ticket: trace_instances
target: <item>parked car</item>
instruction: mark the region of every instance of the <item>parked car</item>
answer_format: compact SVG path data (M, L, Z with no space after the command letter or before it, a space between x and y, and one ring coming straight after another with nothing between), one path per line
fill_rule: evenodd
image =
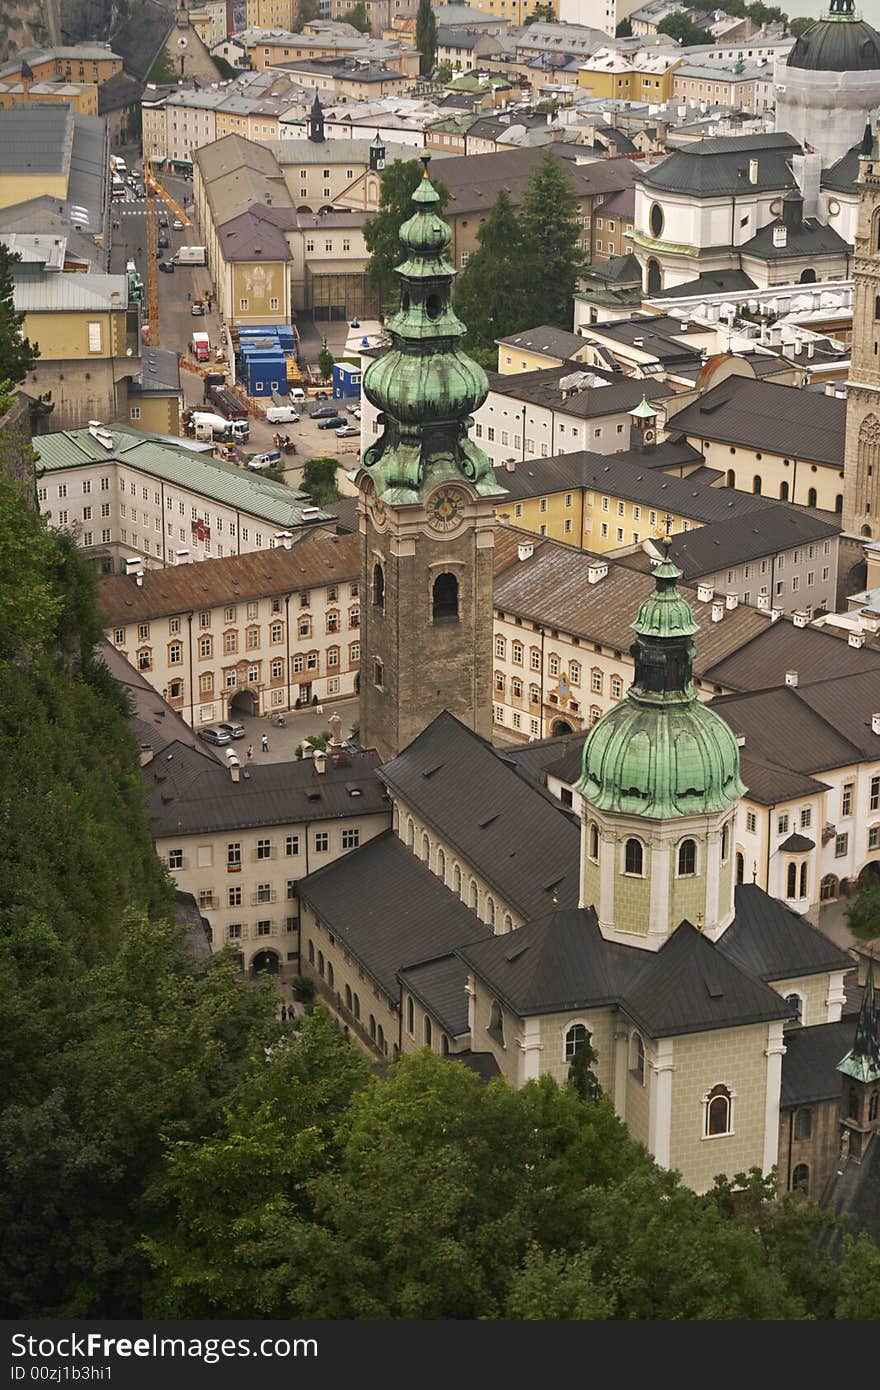
M175 218L172 225L175 230L183 230L184 226L183 222L179 219Z
M159 235L157 242L158 249L162 250L170 248L170 241L167 235Z
M169 225L169 219L167 213L160 212L158 216L158 226L166 229Z
M220 746L228 744L231 741L229 733L218 726L209 726L198 731L200 737L205 741L211 744Z
M360 420L362 417L361 407L357 406L347 408L348 413L355 419Z
M310 419L321 420L337 416L338 412L336 407L332 405L324 405L310 412Z
M314 392L314 399L319 400L327 400L331 399L330 392L322 390Z
M161 272L168 273L174 273L175 269L174 261L158 261L158 267Z
M359 437L361 432L359 427L346 423L335 431L338 438Z
M236 740L246 738L246 732L244 727L240 722L234 721L227 722L220 722L217 726L218 729L227 733L231 739Z
M202 316L206 313L204 302L197 300L192 302L191 311L191 316Z
M345 418L338 415L334 415L328 418L319 420L318 424L318 428L324 430L333 429L337 429L341 426L346 426Z

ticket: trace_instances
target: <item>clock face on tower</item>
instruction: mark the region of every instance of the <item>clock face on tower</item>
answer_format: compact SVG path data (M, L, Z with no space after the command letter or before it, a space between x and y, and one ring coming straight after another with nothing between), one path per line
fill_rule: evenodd
M444 533L452 530L462 521L466 499L466 494L456 487L444 487L433 494L428 503L428 523L432 530Z
M370 513L374 526L378 529L383 529L386 521L386 511L384 503L374 494L370 499L368 504Z

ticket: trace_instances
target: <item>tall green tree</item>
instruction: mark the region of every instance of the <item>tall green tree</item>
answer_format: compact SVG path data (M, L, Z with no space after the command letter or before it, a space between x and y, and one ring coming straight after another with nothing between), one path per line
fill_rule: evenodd
M478 232L479 247L455 282L454 309L468 329L464 345L467 351L487 354L493 368L497 362L496 340L527 326L523 255L523 237L508 194L501 189L486 221Z
M657 32L667 34L684 46L712 43L712 36L709 31L696 24L685 10L677 10L657 23Z
M393 268L403 260L404 255L399 235L401 225L412 213L411 198L422 176L422 167L418 160L395 160L383 171L377 214L364 225L363 234L370 256L367 268L367 274L378 295L383 314L391 313L399 304L399 283ZM450 195L442 183L432 177L432 182L440 198L439 208L441 212Z
M880 880L870 880L860 888L856 898L846 907L846 917L850 929L856 937L862 940L872 940L880 935Z
M435 65L438 43L438 30L436 18L430 0L419 0L416 18L416 46L420 55L420 73L424 76L431 75Z
M578 221L579 204L564 165L549 149L532 170L520 215L523 255L523 284L526 300L524 311L528 325L547 324L570 329L573 315L573 296L586 261L578 243L581 232Z
M336 475L339 464L337 459L325 456L312 458L304 463L302 486L316 505L321 505L339 500L340 496L336 479Z
M14 290L11 266L21 260L20 253L11 251L0 241L0 384L16 385L21 383L40 355L39 347L23 336L24 313L14 311Z

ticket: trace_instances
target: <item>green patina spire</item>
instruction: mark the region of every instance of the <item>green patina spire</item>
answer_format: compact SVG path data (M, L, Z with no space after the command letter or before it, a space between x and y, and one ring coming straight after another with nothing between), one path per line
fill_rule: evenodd
M676 589L681 573L669 558L667 541L665 558L654 569L655 590L644 600L632 625L637 637L631 649L636 675L625 699L609 711L592 727L584 746L582 775L577 785L587 802L598 809L663 819L725 811L746 791L740 777L738 744L728 725L713 711L699 701L692 680L694 646L691 639L698 630L690 604Z
M503 495L504 491L496 482L490 458L467 437L471 414L488 395L488 380L482 368L462 351L458 343L467 330L452 310L451 295L455 270L447 255L452 232L437 210L439 196L428 178L428 155L424 155L424 175L412 197L414 211L399 232L406 256L395 269L401 280L401 306L386 324L392 347L367 367L361 388L380 413L381 437L363 454L363 463L380 499L393 505L420 502L430 488L443 481L467 481L480 495Z
M880 1082L880 1028L875 1005L873 962L872 957L869 962L864 992L858 1019L853 1047L837 1067L840 1072L864 1083Z

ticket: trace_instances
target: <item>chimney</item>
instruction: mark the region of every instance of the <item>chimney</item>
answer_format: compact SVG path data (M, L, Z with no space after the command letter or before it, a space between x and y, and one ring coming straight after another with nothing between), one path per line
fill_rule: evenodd
M326 754L323 750L315 749L314 756L314 769L316 774L324 774L326 769Z
M125 568L125 574L128 576L135 575L142 563L141 557L133 556L131 557L126 557L124 562Z
M871 718L871 722L872 732L875 734L880 735L880 713L874 713Z
M758 183L759 167L759 163L757 158L752 158L749 162L749 180L753 185Z
M278 546L287 550L292 549L293 539L292 533L288 531L284 531L274 534L273 538Z
M784 225L774 225L772 233L773 247L784 248L787 244L787 234L788 228Z
M698 601L704 603L708 603L712 602L714 595L714 591L712 586L701 582L697 587L697 593Z
M813 359L815 352L815 339L810 339L807 344L807 352L808 358Z
M793 688L798 686L798 672L795 670L789 670L785 672L785 685Z
M711 617L713 622L719 622L723 619L725 608L724 603L718 600L712 602Z
M737 594L727 593L725 600L725 606L728 611L733 611L738 605L739 600Z
M135 577L135 581L138 587L143 587L144 571L141 569L136 572Z
M855 648L861 648L864 643L864 634L854 632L849 634L848 639L848 646Z
M518 547L518 557L519 561L524 561L532 557L534 548L532 543L527 542L525 543L521 543Z
M504 461L504 469L510 473L514 473L516 469L516 459L512 457Z
M807 626L809 620L809 616L807 612L803 610L798 610L792 614L792 620L795 627L803 628Z
M739 748L743 748L746 743L746 735L739 735L736 739L737 745Z
M236 757L229 760L229 771L232 783L239 783L241 771L241 764L239 759Z
M757 608L761 611L767 612L770 607L770 598L768 594L759 594L757 597Z
M608 564L604 561L595 561L588 566L587 575L589 584L595 584L607 577L608 571Z
M139 767L147 766L153 759L153 750L149 744L141 744L139 751ZM875 716L875 719L880 719L880 716Z
M176 551L176 560L177 564L182 564L189 563L190 559L190 553L189 549L181 549Z

